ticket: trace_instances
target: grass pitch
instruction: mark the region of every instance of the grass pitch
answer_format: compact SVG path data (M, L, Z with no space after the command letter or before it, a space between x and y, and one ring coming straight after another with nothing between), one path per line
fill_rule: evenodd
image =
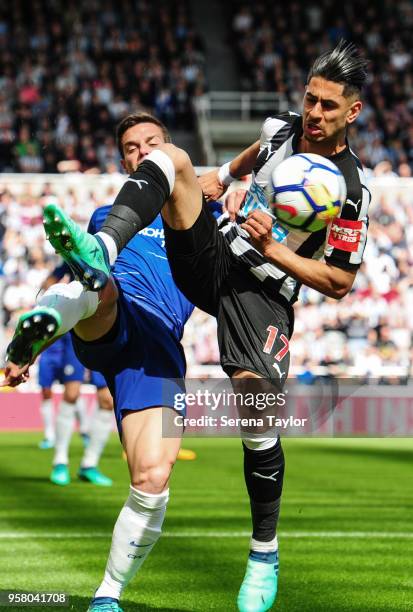
M286 612L379 612L413 610L413 489L412 484L413 440L284 440L287 465L279 534L281 563L279 595L274 609ZM52 452L37 450L38 434L0 433L0 590L62 592L70 594L70 607L47 609L86 611L91 595L102 578L114 522L128 493L127 466L121 458L120 446L114 434L101 462L101 470L116 481L112 488L99 488L76 480L76 474L82 450L80 440L75 435L71 451L72 484L62 489L48 482ZM202 612L213 610L224 612L234 611L237 592L242 579L247 555L250 524L248 502L243 484L241 447L238 440L187 440L184 445L198 451L195 462L178 462L173 474L170 502L164 527L165 533L138 575L125 591L122 603L125 611ZM16 607L10 609L25 611L42 609L38 607Z

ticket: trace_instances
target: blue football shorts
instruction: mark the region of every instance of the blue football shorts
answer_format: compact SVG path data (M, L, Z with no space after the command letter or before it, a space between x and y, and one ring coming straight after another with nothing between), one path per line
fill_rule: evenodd
M89 383L99 389L107 387L107 384L105 379L101 373L96 371L90 371Z
M39 360L38 381L41 388L51 388L54 382L59 382L62 384L73 381L83 382L84 376L84 367L76 356L70 334L67 334L55 342L55 345L45 350L41 355Z
M178 339L162 319L124 295L120 289L118 303L118 315L114 328L105 336L93 342L85 342L72 332L76 354L85 367L100 372L104 377L114 400L115 415L120 435L122 417L125 411L138 411L153 407L168 407L175 408L177 394L181 395L184 391L184 379L186 371L186 364L183 349Z

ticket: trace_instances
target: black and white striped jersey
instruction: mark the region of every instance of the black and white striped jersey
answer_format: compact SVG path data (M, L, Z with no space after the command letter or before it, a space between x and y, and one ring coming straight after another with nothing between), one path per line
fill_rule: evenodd
M302 116L292 112L267 118L263 125L260 140L260 150L253 172L252 181L237 223L230 223L223 218L220 224L220 230L225 236L233 253L269 291L278 293L291 303L296 301L300 287L300 283L269 262L251 245L248 234L239 225L251 211L259 209L271 215L265 191L275 167L288 157L298 152L297 148L302 132ZM347 199L339 214L328 227L317 232L309 233L284 228L274 217L273 238L301 256L316 259L324 258L326 262L343 269L354 270L360 266L367 238L368 212L371 196L366 184L361 163L348 146L342 152L329 158L336 164L343 174L347 188Z

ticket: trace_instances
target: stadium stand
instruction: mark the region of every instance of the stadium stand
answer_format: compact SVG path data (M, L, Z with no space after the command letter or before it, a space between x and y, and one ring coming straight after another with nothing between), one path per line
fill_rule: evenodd
M225 4L230 37L234 44L239 64L241 90L260 92L275 91L286 96L292 110L300 108L308 68L313 58L333 46L342 37L352 41L359 46L370 60L370 78L366 93L366 105L356 127L350 129L349 138L364 165L372 168L386 160L397 174L411 176L413 160L413 138L412 99L413 69L411 50L411 33L413 25L413 5L409 1L372 3L367 0L352 0L339 4L324 0L313 2L274 3L269 0L259 0L253 3L232 0Z
M123 0L117 3L92 1L87 3L54 1L26 3L21 0L3 3L0 15L0 171L33 172L55 172L70 169L90 172L113 171L119 169L119 157L113 137L115 123L131 109L146 109L155 112L170 128L190 130L193 124L192 96L203 93L205 86L203 49L201 39L193 27L188 2L181 0L158 2Z

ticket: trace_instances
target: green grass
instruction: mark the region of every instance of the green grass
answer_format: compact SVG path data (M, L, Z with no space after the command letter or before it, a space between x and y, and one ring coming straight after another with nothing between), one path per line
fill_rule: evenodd
M413 609L413 540L402 534L413 533L412 440L337 440L284 440L287 468L279 534L281 558L280 589L275 610L286 612L408 611ZM101 579L109 547L113 524L128 493L128 476L117 439L114 435L101 462L101 470L116 481L111 489L94 487L76 480L75 476L82 450L78 436L73 441L71 467L73 482L69 487L59 488L48 483L52 451L37 450L38 434L0 433L0 589L67 592L71 598L71 610L85 611L91 595ZM185 442L199 454L196 462L179 462L174 470L170 502L164 528L167 537L162 538L138 575L126 590L123 602L125 611L202 612L209 610L228 612L234 610L237 591L243 576L249 538L238 532L249 532L250 525L248 501L244 490L240 444L237 440L197 440ZM225 532L228 537L199 537L208 532ZM30 611L42 608L20 607L13 610ZM169 537L183 532L187 537ZM330 537L322 532L334 532Z

